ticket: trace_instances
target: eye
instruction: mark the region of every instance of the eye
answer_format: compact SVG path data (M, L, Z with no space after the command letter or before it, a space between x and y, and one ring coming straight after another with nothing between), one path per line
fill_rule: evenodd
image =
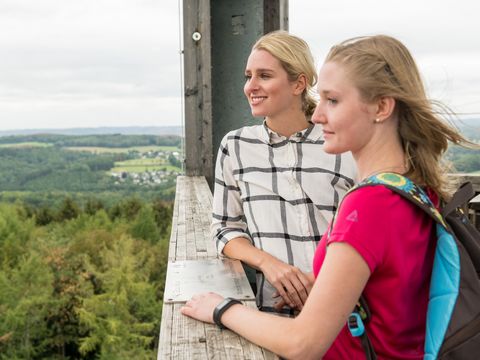
M270 75L266 73L263 73L259 76L263 79L269 79L271 76Z
M338 102L338 100L334 98L330 98L332 97L328 98L327 97L327 102L332 105L336 105Z
M245 74L245 80L246 82L250 80L252 76L248 74Z

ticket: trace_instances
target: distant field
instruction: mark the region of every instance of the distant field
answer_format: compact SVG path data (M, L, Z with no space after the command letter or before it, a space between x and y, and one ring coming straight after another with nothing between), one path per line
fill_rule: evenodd
M115 167L108 172L133 172L138 173L148 171L159 170L164 169L168 171L180 171L180 169L169 164L165 164L161 159L132 159L134 160L129 160L115 163Z
M49 147L54 145L52 144L40 142L22 142L22 143L2 144L0 144L0 148L23 148L42 147Z
M180 149L175 146L138 146L134 147L122 148L100 147L65 147L64 149L72 151L83 151L95 153L127 153L130 151L137 151L141 153L152 151L162 151L169 152L180 151Z

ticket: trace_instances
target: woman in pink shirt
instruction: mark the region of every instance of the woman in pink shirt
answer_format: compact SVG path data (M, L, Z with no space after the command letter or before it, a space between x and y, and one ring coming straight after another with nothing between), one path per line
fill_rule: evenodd
M363 359L365 355L359 340L351 336L345 326L348 317L362 293L374 314L366 328L378 358L391 359L422 359L425 336L425 320L435 244L433 221L417 207L385 187L378 186L362 188L348 195L342 203L331 228L322 238L315 255L314 264L315 283L301 313L294 319L278 317L256 311L212 293L194 296L182 309L183 314L207 322L215 322L236 332L253 342L287 358ZM449 198L449 185L440 161L449 141L458 144L468 143L455 129L445 124L434 109L434 104L427 99L416 64L406 47L395 38L379 35L348 40L332 48L320 71L318 81L319 103L311 120L323 126L325 152L336 154L351 151L358 167L359 181L377 173L390 172L403 174L425 189L434 204Z

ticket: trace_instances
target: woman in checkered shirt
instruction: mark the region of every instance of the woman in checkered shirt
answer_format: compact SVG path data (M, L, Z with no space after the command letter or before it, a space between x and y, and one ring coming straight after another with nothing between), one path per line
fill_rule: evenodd
M330 155L323 150L323 138L321 128L309 121L317 103L310 94L317 77L312 56L307 44L303 40L284 31L277 31L264 36L256 42L246 64L244 93L250 105L253 116L264 118L263 124L245 127L230 132L223 138L217 158L213 207L212 232L219 254L242 261L257 270L257 305L263 311L280 311L287 314L302 308L312 285L312 261L315 249L342 197L353 184L355 166L350 155Z

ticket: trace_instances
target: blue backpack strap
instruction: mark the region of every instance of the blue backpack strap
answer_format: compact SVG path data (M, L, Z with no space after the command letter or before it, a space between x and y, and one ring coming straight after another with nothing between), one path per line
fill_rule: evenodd
M354 187L351 191L367 186L381 185L390 189L423 209L436 223L437 244L434 257L434 261L430 286L429 301L427 313L427 317L424 359L437 359L441 347L459 294L460 278L460 255L454 239L446 222L424 191L409 179L396 173L381 173L369 177Z

